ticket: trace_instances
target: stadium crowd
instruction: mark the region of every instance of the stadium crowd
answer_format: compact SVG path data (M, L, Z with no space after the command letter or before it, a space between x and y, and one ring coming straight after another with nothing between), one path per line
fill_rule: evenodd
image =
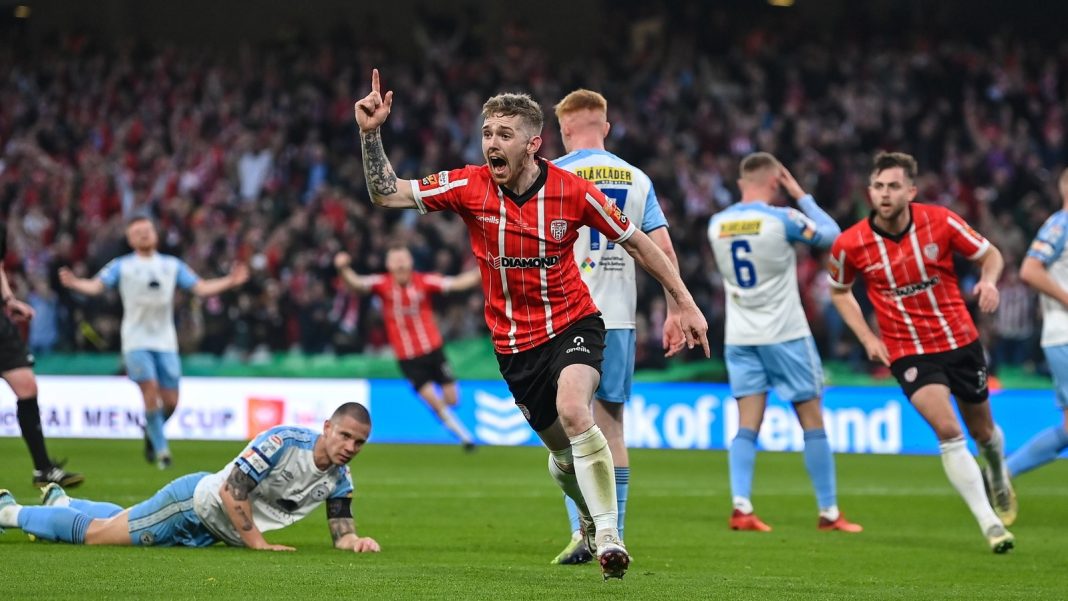
M599 90L610 100L610 149L649 173L673 232L683 275L722 345L723 294L706 236L708 218L737 199L737 160L762 149L779 156L842 226L867 215L866 185L872 155L878 148L911 152L921 164L920 199L949 206L992 240L1006 256L1002 309L980 326L996 362L1026 365L1037 361L1037 299L1015 273L1032 235L1059 203L1054 182L1068 161L1064 98L1068 81L1068 44L1053 55L1022 38L996 37L978 42L939 36L835 41L833 46L793 28L757 22L740 28L702 4L685 10L606 13L597 54L560 61L518 23L503 32L467 30L447 17L428 17L414 28L418 60L403 59L375 35L340 30L323 41L300 38L228 50L136 42L108 43L83 35L68 35L31 51L8 44L0 52L0 202L8 227L6 266L19 292L38 311L28 333L33 352L117 350L120 303L77 296L59 286L56 270L65 264L87 277L125 250L124 219L147 213L159 224L162 251L182 257L204 278L225 274L234 261L248 262L254 275L245 287L220 297L178 303L182 351L240 355L296 349L306 353L375 352L389 347L374 303L352 295L339 282L331 260L339 249L351 253L358 273L378 272L390 240L408 240L418 269L454 273L471 266L464 224L456 217L372 210L364 184L353 110L373 65L382 68L399 102L383 133L399 176L412 178L482 159L478 132L482 100L501 90L527 91L548 111L564 94L580 86ZM821 256L807 252L799 267L806 308L825 357L862 362L860 352L831 305ZM657 366L664 300L648 278L639 284L639 365ZM479 294L441 300L445 339L484 334ZM563 155L555 121L546 122L544 157Z

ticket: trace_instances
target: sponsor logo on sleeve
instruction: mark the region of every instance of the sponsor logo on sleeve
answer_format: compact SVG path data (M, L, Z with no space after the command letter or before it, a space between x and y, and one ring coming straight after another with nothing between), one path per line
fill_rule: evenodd
M1054 249L1052 245L1044 241L1036 240L1031 244L1030 251L1046 256L1053 255Z
M448 171L442 171L435 174L428 175L421 180L422 185L425 187L440 187L448 185L449 178Z
M241 456L258 474L262 474L268 470L270 466L264 458L253 448L248 448Z

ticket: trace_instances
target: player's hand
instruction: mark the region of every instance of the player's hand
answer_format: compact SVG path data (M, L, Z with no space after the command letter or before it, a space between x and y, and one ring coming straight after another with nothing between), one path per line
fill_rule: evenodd
M383 97L381 90L379 72L376 68L372 70L372 90L368 95L356 102L354 108L355 118L362 132L369 132L378 129L385 121L389 114L393 98L393 92L389 91Z
M973 292L978 298L978 304L981 311L985 313L993 313L998 307L1000 300L1000 294L995 284L989 282L981 281L973 287Z
M11 299L6 303L5 308L7 315L14 321L20 323L30 321L35 315L35 311L29 304L15 299Z
M686 341L687 347L691 349L698 345L703 348L706 358L710 358L710 346L707 339L707 331L708 327L704 316L694 303L688 307L681 310L679 319Z
M229 276L232 286L239 286L248 281L250 274L247 264L243 263L238 263L233 266Z
M349 267L351 264L351 257L348 253L344 252L339 252L334 256L333 263L335 267L339 271Z
M356 537L348 550L358 553L375 553L380 552L380 545L372 537Z
M890 362L888 349L881 339L873 335L863 340L862 343L868 356L869 360L881 363L883 365L889 367Z
M790 196L795 200L802 198L806 193L788 169L784 166L780 165L779 173L780 183Z
M663 327L662 345L665 352L665 357L672 357L682 350L686 345L686 339L679 314L670 312L666 315Z
M270 544L268 543L263 546L254 548L257 550L276 551L287 551L291 552L296 551L296 548L284 545L274 544Z
M60 267L58 271L59 282L65 287L69 288L73 286L77 278L68 267Z

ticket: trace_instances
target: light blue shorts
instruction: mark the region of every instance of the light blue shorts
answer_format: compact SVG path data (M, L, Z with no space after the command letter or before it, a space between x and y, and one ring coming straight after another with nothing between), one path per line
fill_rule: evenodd
M595 395L596 399L614 403L625 403L630 399L634 371L636 342L636 331L632 329L606 329L605 348L603 355L601 380Z
M1063 410L1068 410L1068 344L1048 347L1043 348L1053 380L1056 400L1059 407Z
M132 507L128 513L130 538L133 545L140 546L176 546L203 547L213 545L218 539L203 525L193 508L193 496L197 483L211 473L199 472L181 477L169 483L150 498Z
M181 373L181 362L177 352L146 350L133 350L124 354L124 359L129 378L135 382L156 381L160 389L177 390Z
M725 358L732 395L736 398L763 393L773 388L780 399L790 402L799 402L817 398L822 394L823 378L822 366L812 336L770 345L725 345Z

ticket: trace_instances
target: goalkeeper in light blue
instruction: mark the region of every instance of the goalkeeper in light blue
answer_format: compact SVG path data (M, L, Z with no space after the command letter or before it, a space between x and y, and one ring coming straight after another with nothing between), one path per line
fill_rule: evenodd
M840 228L801 187L787 169L771 154L760 152L747 156L740 164L741 201L713 216L707 232L726 291L725 359L732 394L737 400L740 427L729 448L730 482L734 508L728 524L733 530L768 531L772 529L755 514L751 498L757 440L770 388L782 399L792 403L804 433L804 461L816 492L819 516L818 529L858 532L863 528L844 519L837 505L834 459L824 428L821 401L823 378L821 363L801 304L798 288L795 243L823 249L829 248L840 233ZM782 186L802 210L771 206Z
M290 551L294 548L267 542L263 533L288 526L310 514L319 505L326 502L328 523L335 549L357 552L377 552L381 548L373 538L357 536L351 510L353 487L347 463L360 452L369 435L372 424L366 408L356 403L345 403L325 422L322 434L306 428L281 426L260 433L229 466L216 473L201 472L183 476L169 483L149 499L125 510L116 504L71 498L56 483L44 488L41 506L20 506L9 491L0 490L0 528L18 528L38 539L75 544L206 547L219 542L261 550Z

